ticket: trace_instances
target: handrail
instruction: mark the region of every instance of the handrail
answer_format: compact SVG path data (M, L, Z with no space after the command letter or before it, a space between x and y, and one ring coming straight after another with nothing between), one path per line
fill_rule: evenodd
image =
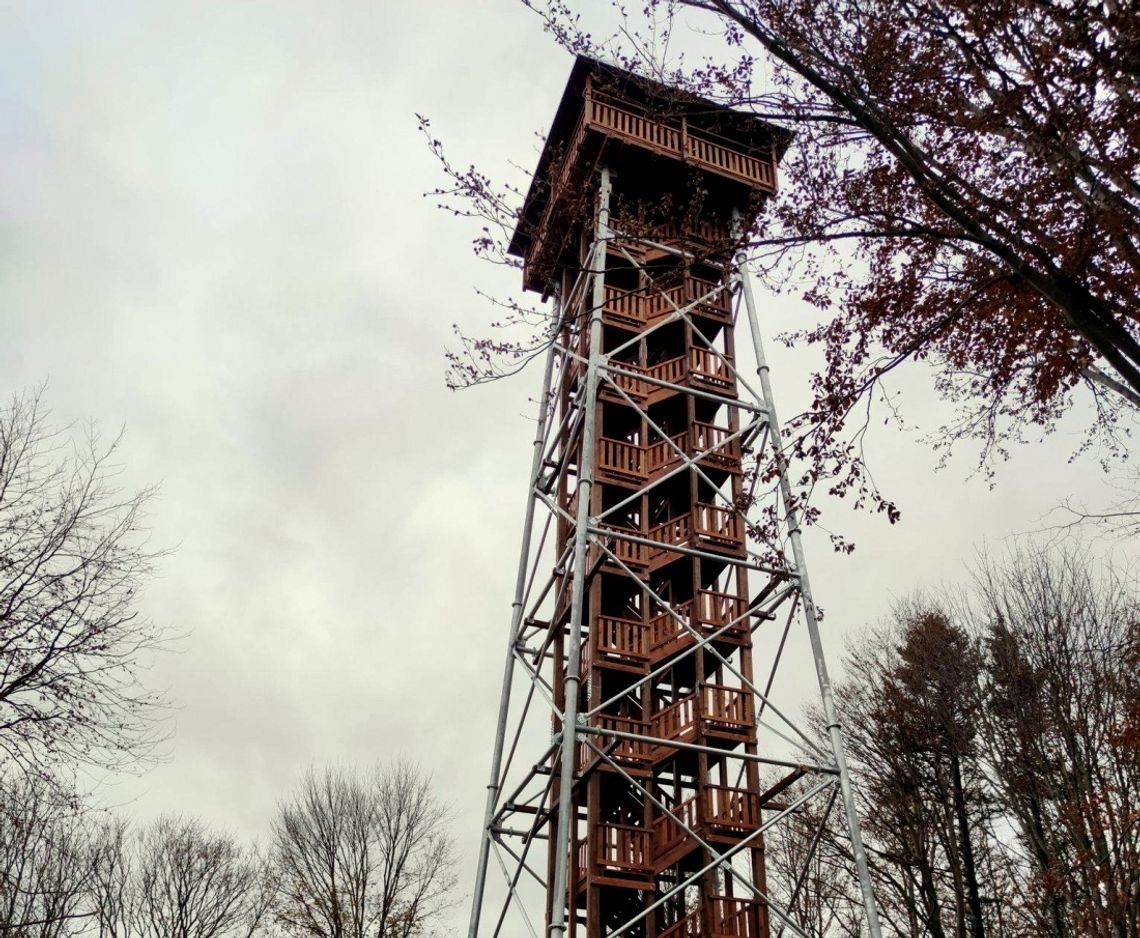
M646 538L662 546L658 547L653 556L666 552L670 546L685 545L691 537L692 527L690 520L690 515L686 513L656 525L647 532Z
M687 452L687 445L688 432L684 432L671 436L668 442L664 440L659 440L645 447L647 472L652 473L672 465L681 459L680 453ZM669 445L670 441L674 445Z
M691 830L700 825L700 808L697 794L694 795L670 808L673 817L663 814L652 822L653 836L653 847L656 854L660 855L674 847L687 836L683 828L674 818L678 818Z
M597 834L595 860L608 867L641 872L651 870L650 853L650 831L646 828L625 824L604 822L597 825L595 829Z
M649 623L650 631L650 650L652 651L672 640L679 634L688 634L678 619L691 620L692 601L688 600L681 603L673 604L673 613L663 612L651 618Z
M702 938L704 933L702 924L703 920L702 916L703 908L698 906L672 925L657 933L658 938Z
M607 96L594 94L590 98L584 112L588 112L591 123L622 136L666 150L711 166L727 174L774 189L775 171L771 155L765 158L749 154L740 149L738 142L706 129L685 125L683 131L659 120L631 110L628 102L616 103Z
M623 657L642 658L647 656L648 650L650 627L647 623L622 617L600 615L595 619L594 628L596 633L595 652L606 653Z
M638 537L644 536L641 531L629 526L611 522L606 524L603 529L614 536L613 552L624 562L644 566L647 562L646 556L649 549L646 545L622 535L630 535Z
M695 506L696 519L695 528L698 535L714 540L731 542L735 544L743 544L740 514L733 508L699 502Z
M715 935L736 938L760 938L760 918L759 913L762 903L755 899L715 896L709 899L710 932Z
M670 436L669 441L660 439L646 445L602 436L598 441L598 466L604 470L642 480L671 467L681 460L682 455L695 456L703 453L705 458L730 468L741 460L740 438L734 438L732 429L694 421L690 430Z
M739 436L734 436L735 432L731 428L695 421L691 424L692 454L706 453L706 458L717 461L722 464L729 464L739 462L741 458L741 445Z
M720 627L740 618L745 611L746 601L740 596L708 590L699 590L697 600L698 606L697 617L702 624L714 627ZM743 620L736 623L734 630L747 631L747 622Z
M735 382L734 376L727 363L723 354L715 351L697 346L693 346L690 350L690 366L693 372L704 379L719 386L729 388L733 386Z
M697 699L695 695L691 695L678 700L654 714L651 719L652 735L665 741L677 738L696 725L696 705Z
M709 785L704 788L704 800L702 816L703 822L719 827L745 831L757 828L761 822L761 811L758 793L747 789L725 786Z
M645 740L629 739L617 737L617 745L610 749L609 743L601 747L609 752L610 758L644 765L652 761L655 747ZM652 724L648 721L626 717L603 714L599 714L590 719L591 725L606 730L628 733L639 736L651 736ZM591 748L583 741L580 748L580 764L585 765L597 757Z
M703 718L716 722L742 727L751 727L756 722L751 692L743 689L713 684L703 683L701 687L701 714Z
M601 436L598 440L598 466L606 470L642 479L646 478L645 449L641 444Z

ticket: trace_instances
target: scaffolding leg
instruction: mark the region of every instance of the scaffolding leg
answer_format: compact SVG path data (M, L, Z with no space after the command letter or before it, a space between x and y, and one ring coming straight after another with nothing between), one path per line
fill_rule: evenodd
M527 576L536 503L535 489L540 475L550 409L552 376L556 352L553 342L546 358L542 394L540 400L517 576L505 661L497 724L477 866L468 933L469 938L477 938L480 918L485 889L493 822L501 789L502 762L514 667L514 650L522 623ZM555 322L560 321L560 306L555 307Z
M554 873L550 896L551 912L549 931L551 938L561 938L565 935L570 826L572 819L572 797L578 715L580 640L583 619L593 468L597 431L596 410L602 342L602 322L611 179L608 167L602 167L600 180L596 236L591 264L593 281L592 308L589 329L589 355L586 371L585 397L577 490L577 511L574 546L573 579L566 667L556 834L554 842Z
M780 494L785 509L786 523L802 597L805 619L812 650L831 747L838 773L842 798L866 916L869 938L882 938L876 903L846 759L843 738L819 630L818 619L811 593L798 516L792 496L780 428L775 408L772 390L745 256L742 251L737 257L737 269L752 336L762 394L768 411L769 437L777 464Z

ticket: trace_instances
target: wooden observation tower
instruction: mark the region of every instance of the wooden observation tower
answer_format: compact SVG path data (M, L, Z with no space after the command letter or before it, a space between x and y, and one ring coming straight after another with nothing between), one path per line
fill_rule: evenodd
M523 262L524 287L554 301L545 375L469 937L526 934L504 924L515 910L552 938L763 938L810 933L773 895L765 871L765 831L818 799L846 806L872 936L878 931L796 520L782 471L773 493L787 532L775 545L755 542L756 474L746 474L747 462L783 467L779 430L740 246L777 184L777 164L790 138L770 124L589 59L576 59L510 248ZM832 737L822 742L798 726L772 699L775 670L790 635L805 632L809 640ZM483 908L492 853L504 874L504 904L491 915ZM746 317L754 344L750 376L739 372L734 324ZM761 673L753 657L764 645L767 664ZM773 727L771 744L757 734L761 725Z

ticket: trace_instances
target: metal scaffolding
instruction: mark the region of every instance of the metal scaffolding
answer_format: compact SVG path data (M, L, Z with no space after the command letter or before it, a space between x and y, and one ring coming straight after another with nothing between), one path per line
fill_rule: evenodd
M562 265L554 286L555 311L543 379L468 938L522 935L669 938L760 938L776 931L807 938L811 933L768 888L764 837L792 817L819 819L802 862L806 871L834 802L842 803L869 936L879 938L878 920L811 588L756 304L739 235L751 218L734 208L729 250L695 252L688 232L668 234L613 217L614 181L622 175L601 159L587 177L592 205L574 265ZM827 738L820 738L780 701L776 675L798 635L806 639L815 669ZM746 319L757 369L754 378L738 372L733 326ZM775 542L760 542L765 520L778 517L783 531ZM761 677L753 667L756 650L768 657ZM533 856L540 841L547 847L544 862Z

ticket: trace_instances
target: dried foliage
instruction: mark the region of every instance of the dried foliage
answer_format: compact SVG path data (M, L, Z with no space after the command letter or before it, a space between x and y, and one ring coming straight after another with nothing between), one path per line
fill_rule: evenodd
M149 577L159 553L148 548L143 527L145 510L154 490L126 494L116 486L113 460L118 440L105 445L92 433L78 444L50 426L38 395L16 397L0 411L0 755L26 772L46 774L60 764L118 768L137 767L153 754L160 735L153 718L161 701L137 680L149 652L162 644L162 633L138 610L139 590Z
M798 292L820 312L821 321L785 338L820 348L825 364L812 380L813 406L792 423L793 453L806 461L805 481L896 519L896 507L877 491L864 463L863 436L877 406L888 421L898 417L883 379L905 361L926 361L942 394L956 405L956 418L931 436L931 446L944 452L966 439L980 444L980 466L988 473L1012 443L1052 429L1083 392L1095 407L1083 444L1107 461L1124 455L1125 434L1140 398L1140 343L1136 339L1140 241L1140 53L1133 9L1113 1L1043 3L1020 0L906 0L900 3L853 3L848 0L650 0L635 10L614 3L618 25L608 38L585 29L574 4L562 0L524 0L564 49L593 56L795 129L796 140L782 167L782 192L750 239L751 256L774 289ZM447 207L496 221L483 229L476 252L503 260L501 237L517 220L517 192L497 189L475 169L459 174L444 160L452 185L439 190ZM451 381L468 384L496 374L491 362L534 345L534 337L519 339L522 320L511 319L503 339L482 341ZM720 53L690 64L677 50L676 19L723 36Z

